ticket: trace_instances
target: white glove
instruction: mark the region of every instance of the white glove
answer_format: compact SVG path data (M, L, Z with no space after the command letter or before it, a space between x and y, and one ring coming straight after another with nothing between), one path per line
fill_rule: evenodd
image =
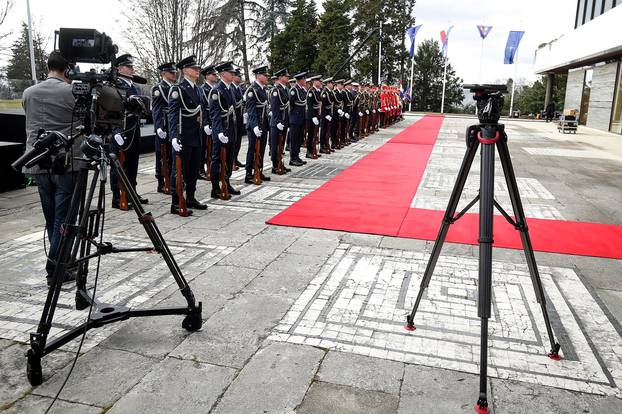
M268 115L270 117L272 117L272 111L270 111Z
M162 139L166 139L167 137L167 133L160 128L158 128L156 132L159 138Z
M211 137L212 132L211 127L210 129L209 125L205 125L204 128L204 133L205 131L206 135L210 135Z
M125 140L122 135L117 133L117 134L114 135L114 138L117 144L120 146L124 145L125 141Z
M374 110L371 111L375 114L376 112L375 108Z
M362 112L358 112L358 116L361 117L363 116L363 113Z
M243 115L243 123L246 124L247 124L248 116L247 112L246 114L245 112Z
M345 113L346 120L347 118L349 120L350 119L350 115L347 113Z
M369 110L367 110L365 111L368 116L370 114Z
M316 126L319 125L319 121L317 117L313 117L312 120L312 121Z
M259 128L258 126L255 126L253 130L256 136L256 137L260 137L262 133L262 132Z
M283 124L279 122L278 124L277 122L277 126L278 130L282 131L284 130L284 126Z
M218 138L223 144L227 144L229 140L229 138L221 132L221 133L218 134Z
M330 122L332 121L332 117L330 115L326 115L325 118L326 120Z
M181 152L182 148L182 146L178 138L174 138L172 141L172 145L173 149L177 152Z
M338 114L341 116L343 116L344 113L342 109L338 109Z

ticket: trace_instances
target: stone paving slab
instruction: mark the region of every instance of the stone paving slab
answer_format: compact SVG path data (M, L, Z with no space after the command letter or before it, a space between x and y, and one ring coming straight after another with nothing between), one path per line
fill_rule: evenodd
M107 408L111 406L119 399L128 392L157 364L157 360L130 352L97 348L80 357L60 397L68 401ZM32 393L41 396L54 397L65 379L68 371L68 367L60 371L50 379L35 389Z
M114 405L107 413L114 414L137 413L159 413L166 414L174 412L182 413L201 412L208 412L238 372L234 369L172 358L167 358L157 366L129 392Z
M21 414L25 413L32 414L45 414L53 399L49 397L44 397L33 395L27 395L9 408L1 412L8 414ZM57 400L48 413L51 414L92 414L105 413L103 408L82 404L69 402L61 400Z
M398 397L394 395L379 392L360 389L352 387L321 382L314 382L305 397L304 402L294 411L298 414L321 413L358 414L362 413L373 414L382 414L395 413L398 405Z
M324 351L317 348L278 343L271 343L257 352L245 366L227 390L213 413L221 414L284 413L290 413L300 404L311 382L324 355Z

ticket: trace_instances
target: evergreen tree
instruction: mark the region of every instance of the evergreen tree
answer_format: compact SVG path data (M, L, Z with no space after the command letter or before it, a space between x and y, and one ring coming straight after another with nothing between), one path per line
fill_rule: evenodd
M416 0L355 0L354 13L354 21L356 25L355 36L358 42L363 41L372 30L379 29L382 20L382 80L393 82L401 80L404 75L404 67L408 54L405 48L405 35L406 29L414 25L415 19L412 14ZM368 78L378 84L378 36L374 36L367 41L368 46L363 48L354 59L354 64L357 75L363 78Z
M310 69L310 64L315 61L318 53L317 43L315 30L317 26L317 10L313 0L296 0L291 15L286 24L284 30L275 36L270 44L270 55L269 59L270 65L273 70L277 70L283 67L287 67L291 74Z
M327 0L323 3L324 13L320 18L316 31L319 49L317 59L313 62L312 70L325 76L350 77L350 65L346 65L337 75L335 72L342 63L346 61L350 54L350 46L353 40L353 28L350 20L351 6L350 0Z
M443 79L444 66L439 43L435 40L429 39L422 42L417 49L414 65L413 110L422 111L431 111L438 112L441 108ZM462 79L456 76L451 64L447 64L447 78L445 93L445 112L450 112L455 111L461 106L464 96L462 85Z
M5 69L7 79L9 79L14 89L22 89L25 84L29 84L28 81L32 79L31 70L28 36L28 26L23 21L19 38L12 44L10 51L11 55ZM46 78L47 74L47 54L44 49L44 40L42 35L33 29L33 45L36 68L36 76L38 80L42 80Z

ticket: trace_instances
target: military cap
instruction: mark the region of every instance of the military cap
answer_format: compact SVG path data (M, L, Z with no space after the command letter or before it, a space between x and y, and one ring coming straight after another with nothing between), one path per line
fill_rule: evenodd
M230 72L235 73L235 70L233 66L233 62L231 61L226 61L215 65L215 69L218 73L225 72Z
M177 63L177 68L182 69L192 67L193 67L197 68L201 66L197 63L195 55L191 55L181 60Z
M349 85L353 83L353 82L350 78L350 80L345 81L344 85Z
M274 76L274 75L270 77L271 82L272 81L275 81L277 78L277 76Z
M311 81L320 80L321 82L321 78L322 76L320 75L316 75L309 77L307 80L311 82Z
M289 79L288 82L291 84L293 84L296 80L292 78L293 79Z
M239 68L236 68L234 71L235 75L239 77L242 77L242 74Z
M352 82L352 85L355 87L359 87L360 85L360 84L356 82Z
M123 54L116 59L116 66L133 66L133 56L130 54Z
M262 74L267 75L268 71L268 67L264 65L265 66L260 66L253 69L252 70L253 74L257 75Z
M159 71L164 72L169 72L176 73L177 71L177 69L174 62L168 62L162 64L157 67Z
M333 78L331 77L327 78L326 78L321 81L324 83L330 83L328 82L332 83L333 82Z
M274 73L274 76L278 77L276 78L283 76L289 76L289 74L287 68L284 68Z
M340 84L344 84L345 80L343 79L338 79L340 80L336 80L335 83Z
M295 80L300 80L305 78L308 73L309 72L305 71L294 75Z
M207 66L201 70L201 74L204 76L207 76L211 74L217 74L216 69L215 71L214 65L210 65L208 66Z

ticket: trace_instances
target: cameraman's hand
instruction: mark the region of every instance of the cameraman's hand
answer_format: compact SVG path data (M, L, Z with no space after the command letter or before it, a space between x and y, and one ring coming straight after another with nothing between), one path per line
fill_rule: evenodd
M114 135L114 139L116 143L120 146L123 146L125 142L125 140L123 136L120 134L118 133Z
M172 145L173 149L177 152L181 152L182 148L182 146L178 138L174 138L172 141Z
M229 142L229 138L221 132L221 133L218 134L218 139L219 139L221 143L226 144Z
M157 132L158 137L163 140L167 138L167 133L160 128L158 128L156 132Z
M210 135L210 136L212 135L212 131L210 127L208 126L210 125L205 125L204 129L204 133L205 131L206 135Z
M253 129L254 134L255 132L256 137L261 137L262 131L258 128L260 127L256 126Z

